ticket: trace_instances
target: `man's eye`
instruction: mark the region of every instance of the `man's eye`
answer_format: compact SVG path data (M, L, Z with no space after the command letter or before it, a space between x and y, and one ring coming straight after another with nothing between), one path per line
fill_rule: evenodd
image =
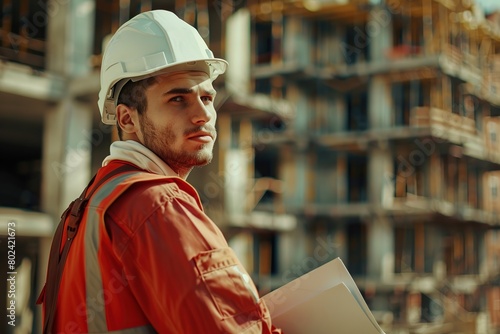
M169 100L172 102L183 102L184 100L185 99L181 96L176 96L172 98Z
M213 101L213 97L211 96L204 96L201 98L204 103L212 102Z

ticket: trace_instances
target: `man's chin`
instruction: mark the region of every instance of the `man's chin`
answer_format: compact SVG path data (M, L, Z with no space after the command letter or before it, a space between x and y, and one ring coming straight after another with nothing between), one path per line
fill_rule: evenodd
M211 156L210 158L206 159L202 159L198 160L195 166L200 167L208 165L212 160Z
M210 154L203 152L201 152L195 157L194 161L195 160L193 165L199 167L207 165L212 161L213 156L210 152Z

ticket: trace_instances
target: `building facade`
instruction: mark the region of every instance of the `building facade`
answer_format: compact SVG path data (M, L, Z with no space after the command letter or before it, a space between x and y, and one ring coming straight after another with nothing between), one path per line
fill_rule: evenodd
M237 114L231 118L232 131L241 133L229 146L251 151L252 164L248 171L256 186L261 178L274 181L248 215L263 211L292 214L297 221L290 231L274 229L271 223L266 231L246 231L248 247L253 249L251 264L261 288L270 289L338 256L343 259L377 318L388 333L498 333L498 279L499 275L498 246L498 180L500 160L497 130L500 114L499 93L500 27L495 14L485 15L473 1L389 1L376 3L362 0L345 2L254 2L232 16L227 27L228 35L226 46L228 61L238 66L229 69L225 87L234 94L265 95L276 101L285 100L293 106L293 114L276 112L255 116L252 121ZM258 216L247 225L257 225Z

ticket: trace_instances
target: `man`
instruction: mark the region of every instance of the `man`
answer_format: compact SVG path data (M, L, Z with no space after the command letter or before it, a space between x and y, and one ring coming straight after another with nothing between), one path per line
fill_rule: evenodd
M101 73L101 90L98 102L103 122L117 125L120 139L111 145L110 154L105 160L94 181L63 217L65 229L61 228L51 252L46 289L41 296L45 312L44 331L52 333L104 333L282 333L272 326L267 306L260 299L253 283L217 227L204 213L197 193L185 180L193 167L205 165L211 161L214 142L216 138L213 80L226 69L226 61L215 58L195 29L168 11L152 11L138 15L123 25L109 42L103 57Z

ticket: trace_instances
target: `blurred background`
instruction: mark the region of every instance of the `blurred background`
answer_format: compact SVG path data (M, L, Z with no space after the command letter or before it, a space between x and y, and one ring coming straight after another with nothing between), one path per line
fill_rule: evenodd
M217 223L264 294L339 256L352 275L378 322L388 334L433 333L500 333L500 1L494 0L310 0L306 1L224 0L197 1L151 0L0 0L0 247L5 255L0 261L0 306L5 310L9 304L7 224L16 225L16 327L8 325L9 317L0 323L0 333L40 333L41 309L34 304L43 284L52 234L65 207L77 197L100 165L116 135L114 128L101 124L97 104L101 55L110 36L122 23L144 10L169 9L197 28L216 56L229 60L229 71L216 81L219 136L212 164L194 171L188 179L197 188L208 215Z

